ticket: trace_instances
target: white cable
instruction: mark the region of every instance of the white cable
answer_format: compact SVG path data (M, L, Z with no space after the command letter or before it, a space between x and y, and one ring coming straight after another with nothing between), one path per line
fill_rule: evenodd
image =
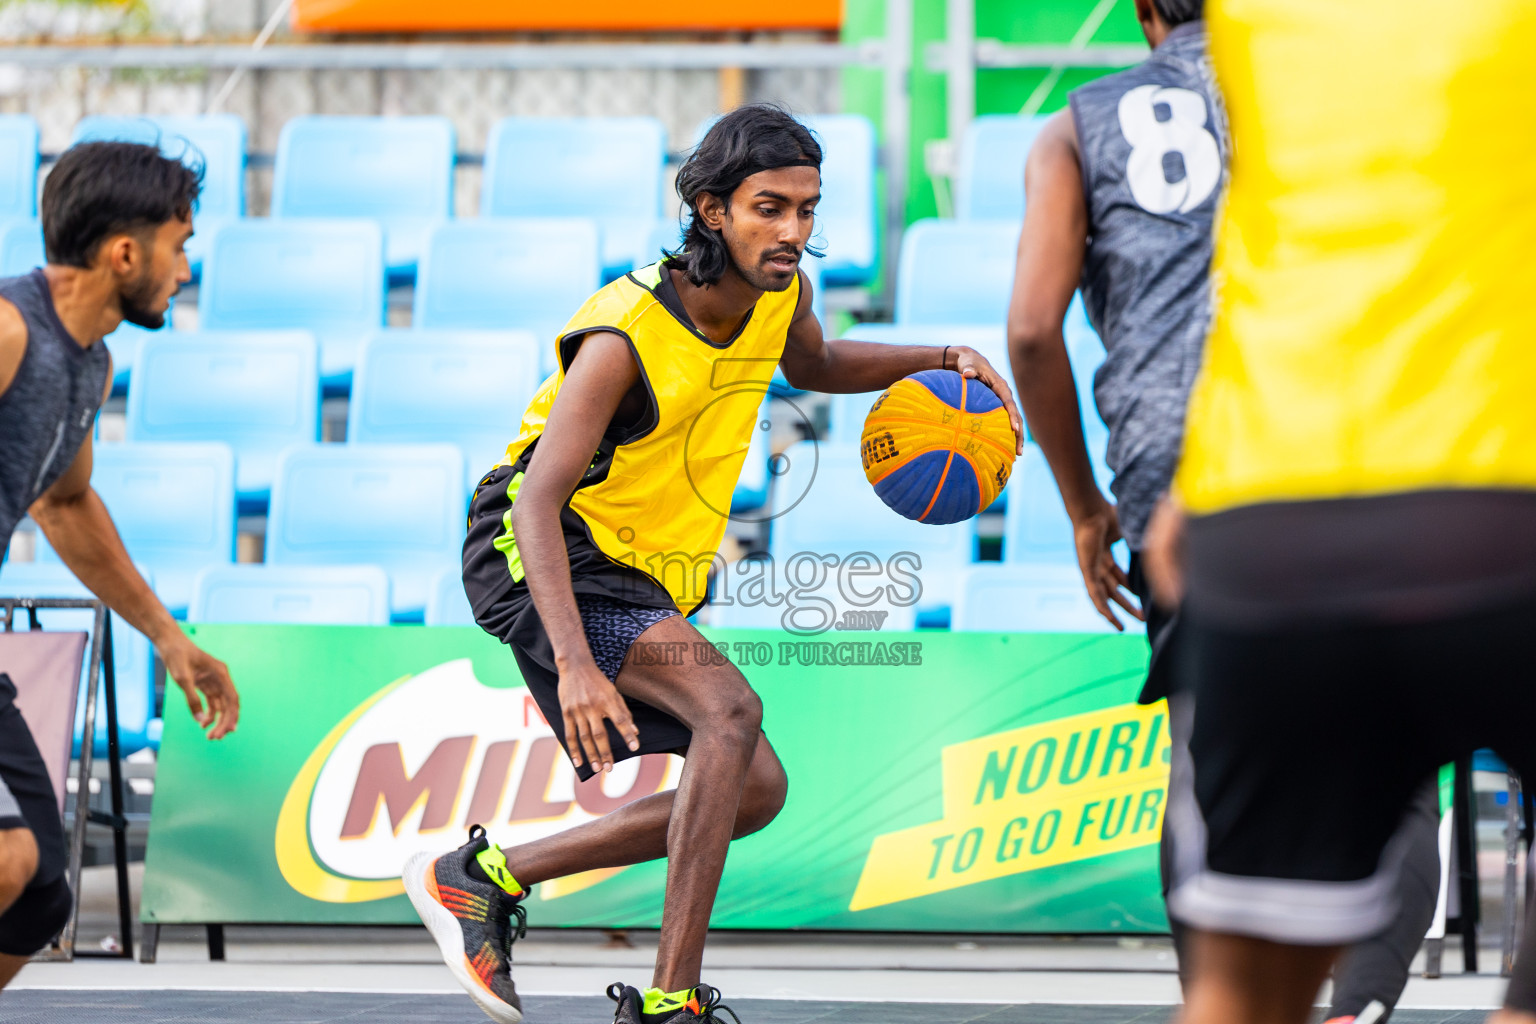
M282 0L252 44L253 52L262 49L275 33L278 27L294 5L295 0ZM246 67L242 66L233 69L230 75L208 106L207 113L213 114L218 112L246 71Z
M1117 0L1100 0L1068 44L1071 49L1079 50L1084 49L1115 6ZM1065 65L1055 65L1046 75L1031 94L1021 109L1021 115L1030 116L1036 114L1059 82L1065 70Z

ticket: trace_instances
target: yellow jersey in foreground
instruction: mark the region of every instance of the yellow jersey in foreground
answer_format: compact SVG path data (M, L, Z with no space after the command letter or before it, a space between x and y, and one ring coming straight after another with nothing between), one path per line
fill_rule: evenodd
M1536 4L1526 0L1486 0L1451 6L1426 0L1212 0L1207 9L1212 57L1229 112L1233 147L1229 191L1219 226L1213 273L1215 320L1188 413L1184 454L1174 489L1196 515L1265 502L1323 499L1445 488L1536 488L1536 132L1530 120L1536 108Z

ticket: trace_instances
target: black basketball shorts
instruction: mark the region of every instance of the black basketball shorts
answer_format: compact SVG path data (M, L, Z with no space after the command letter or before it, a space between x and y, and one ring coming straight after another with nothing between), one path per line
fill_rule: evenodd
M1404 851L1393 837L1416 787L1439 766L1478 748L1493 748L1528 779L1536 779L1536 678L1530 647L1536 604L1536 595L1489 610L1450 619L1400 624L1328 623L1261 631L1216 627L1186 608L1171 669L1193 717L1188 751L1175 751L1173 772L1193 772L1192 786L1172 785L1166 827L1171 830L1176 863L1170 913L1193 928L1302 945L1349 944L1380 932L1396 913L1396 874Z

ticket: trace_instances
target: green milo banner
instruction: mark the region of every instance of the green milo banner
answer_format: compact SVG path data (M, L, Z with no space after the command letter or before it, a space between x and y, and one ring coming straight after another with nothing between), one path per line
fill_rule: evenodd
M1165 707L1133 704L1148 658L1144 637L1076 634L865 633L860 640L795 639L776 631L712 631L708 643L647 653L680 661L731 657L764 698L766 732L790 775L788 804L774 824L732 846L712 924L723 928L1018 932L1152 932L1166 930L1157 879L1157 855L1170 751ZM501 644L476 628L188 626L198 642L229 664L243 697L239 730L221 743L205 742L181 701L168 701L143 890L143 918L150 922L408 923L416 920L397 873L412 852L457 847L475 822L505 847L570 829L627 803L676 786L685 762L667 754L627 761L608 776L580 784ZM535 926L655 927L660 923L665 867L657 862L544 883L529 904Z

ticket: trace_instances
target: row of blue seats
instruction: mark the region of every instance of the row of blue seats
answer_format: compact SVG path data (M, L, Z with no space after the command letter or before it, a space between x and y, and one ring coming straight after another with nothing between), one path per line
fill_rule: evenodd
M289 445L320 440L318 347L308 331L281 332L163 332L148 336L137 356L139 367L127 392L125 437L131 442L213 441L230 445L235 457L235 487L240 509L253 515L265 511L279 452ZM381 330L363 342L348 410L347 438L358 443L449 443L465 455L466 491L500 458L539 382L537 343L527 332L400 330ZM738 510L761 507L768 495L767 415L760 422L733 503Z
M421 619L435 575L458 562L465 526L465 459L457 446L438 444L300 444L285 449L276 458L265 544L265 562L274 565L378 564L390 574L392 615L403 622ZM190 608L197 574L208 566L232 564L235 550L235 457L228 445L213 443L128 443L99 445L92 478L134 559L148 567L163 602L178 614ZM975 523L938 527L904 520L883 507L863 477L857 444L800 442L778 457L769 551L783 565L800 552L869 552L882 559L906 551L922 559L929 596L919 610L952 607L955 574L978 560ZM1009 564L1076 565L1071 528L1047 466L1038 449L1028 446L1009 483L1002 555ZM57 555L39 536L37 560L56 563Z
M420 621L435 575L460 561L468 494L464 456L456 446L445 444L310 444L293 445L277 455L265 539L265 563L296 565L379 564L390 574L392 615L401 621ZM235 456L228 445L213 442L100 444L95 449L92 481L112 515L131 557L148 568L161 600L178 616L188 611L196 576L204 567L235 562ZM58 556L39 534L36 560L57 563Z
M646 250L662 211L667 139L662 123L649 117L575 118L507 117L492 126L485 155L480 212L485 217L588 217L601 226L602 266L612 276L652 258ZM392 274L413 274L433 224L452 217L456 137L446 117L364 117L306 116L287 121L280 136L273 179L272 212L276 217L373 218L382 225L387 241L387 264ZM860 115L822 115L803 119L821 137L824 149L822 223L829 240L828 272L838 284L864 283L873 278L876 259L874 130ZM206 168L205 192L198 212L204 228L239 219L245 214L246 129L233 114L196 117L87 117L77 124L72 141L118 139L161 144L168 155L182 157L195 148ZM0 218L35 216L37 159L37 123L24 114L0 119ZM200 234L188 249L196 265L202 262L208 244Z
M383 327L387 317L383 235L376 224L368 220L306 221L246 220L215 228L199 293L199 325L204 328L228 331L301 329L314 332L321 344L321 377L331 391L346 389L361 339ZM425 328L529 331L541 341L539 367L544 373L554 370L554 341L569 318L600 285L597 230L592 221L583 219L511 218L439 223L429 234L414 295L413 326ZM0 224L0 276L23 273L43 262L42 236L35 220ZM130 379L138 345L152 333L126 324L107 338L120 388ZM676 244L677 224L658 225L656 249ZM820 263L812 258L805 267L819 301Z
M919 564L913 568L924 593L909 607L893 599L885 604L897 625L942 625L951 621L965 575L979 560L979 540L974 521L941 527L906 520L886 509L864 478L857 442L799 442L781 454L770 507L773 516L767 551L777 572L795 573L790 563L809 552L845 557L863 551L883 564L900 555L913 556ZM1073 530L1048 465L1038 446L1027 444L1006 488L1002 557L1005 565L1068 574L1078 571ZM769 627L778 621L780 609L761 605L722 608L721 625ZM839 607L847 607L846 581L838 582L835 571L813 586L811 580L800 581ZM722 583L724 595L745 584L757 567L739 563Z
M594 218L603 228L603 263L610 271L649 259L660 210L666 132L650 118L506 118L491 130L480 212L487 217L574 216ZM376 217L389 228L389 266L398 270L413 266L423 249L426 228L452 213L453 126L442 118L298 117L282 132L274 178L273 211L277 216ZM826 155L820 218L828 244L827 277L830 284L864 283L872 277L876 264L875 137L869 121L855 114L805 118L822 140ZM207 177L198 215L202 230L191 246L199 264L212 228L245 215L246 129L234 114L197 117L87 117L77 124L72 141L108 138L160 143L179 157L189 144L201 153ZM961 143L955 185L957 219L1019 222L1023 215L1022 168L1044 118L988 114L974 119ZM0 116L0 220L36 217L38 154L36 121L26 115Z
M257 513L265 506L277 453L287 445L319 440L317 345L307 331L282 332L165 332L149 336L137 356L138 372L128 390L126 436L129 441L219 441L231 445L236 455L236 488L242 507ZM517 428L521 413L538 383L537 342L524 332L385 330L362 342L349 410L348 438L355 442L440 442L456 444L465 453L469 484L482 469L493 464ZM1001 330L996 328L920 328L868 324L849 331L851 338L889 344L970 345L1002 369L1009 365ZM1074 332L1070 352L1085 414L1085 431L1100 479L1110 476L1103 460L1107 431L1093 410L1090 382L1103 353L1091 331ZM875 393L832 396L827 440L856 443ZM767 431L759 427L736 500L738 509L759 507L766 498Z
M222 330L304 329L314 331L322 344L322 375L332 388L346 386L359 340L387 320L382 233L371 221L260 220L232 223L214 231L199 299L201 327ZM554 336L598 284L595 232L585 220L458 221L439 225L430 235L415 296L414 326L532 331L543 343L541 369L552 370ZM1002 326L1006 320L1019 227L1011 221L929 221L914 223L903 239L896 294L896 324L904 327ZM34 221L0 229L0 272L20 272L40 255L41 243ZM108 343L123 354L119 373L130 372L132 341L147 333L124 327ZM1065 325L1069 336L1092 332L1079 300L1073 303ZM816 287L822 266L812 257L803 262Z
M241 507L257 514L265 507L275 476L277 457L286 446L320 441L320 356L315 338L307 331L249 332L157 332L142 343L127 393L125 435L129 442L221 442L230 445L235 459L235 488ZM527 332L400 330L376 330L359 348L356 374L348 409L347 438L353 443L448 443L459 447L467 465L460 484L467 490L495 462L518 429L522 413L540 382L537 341Z

